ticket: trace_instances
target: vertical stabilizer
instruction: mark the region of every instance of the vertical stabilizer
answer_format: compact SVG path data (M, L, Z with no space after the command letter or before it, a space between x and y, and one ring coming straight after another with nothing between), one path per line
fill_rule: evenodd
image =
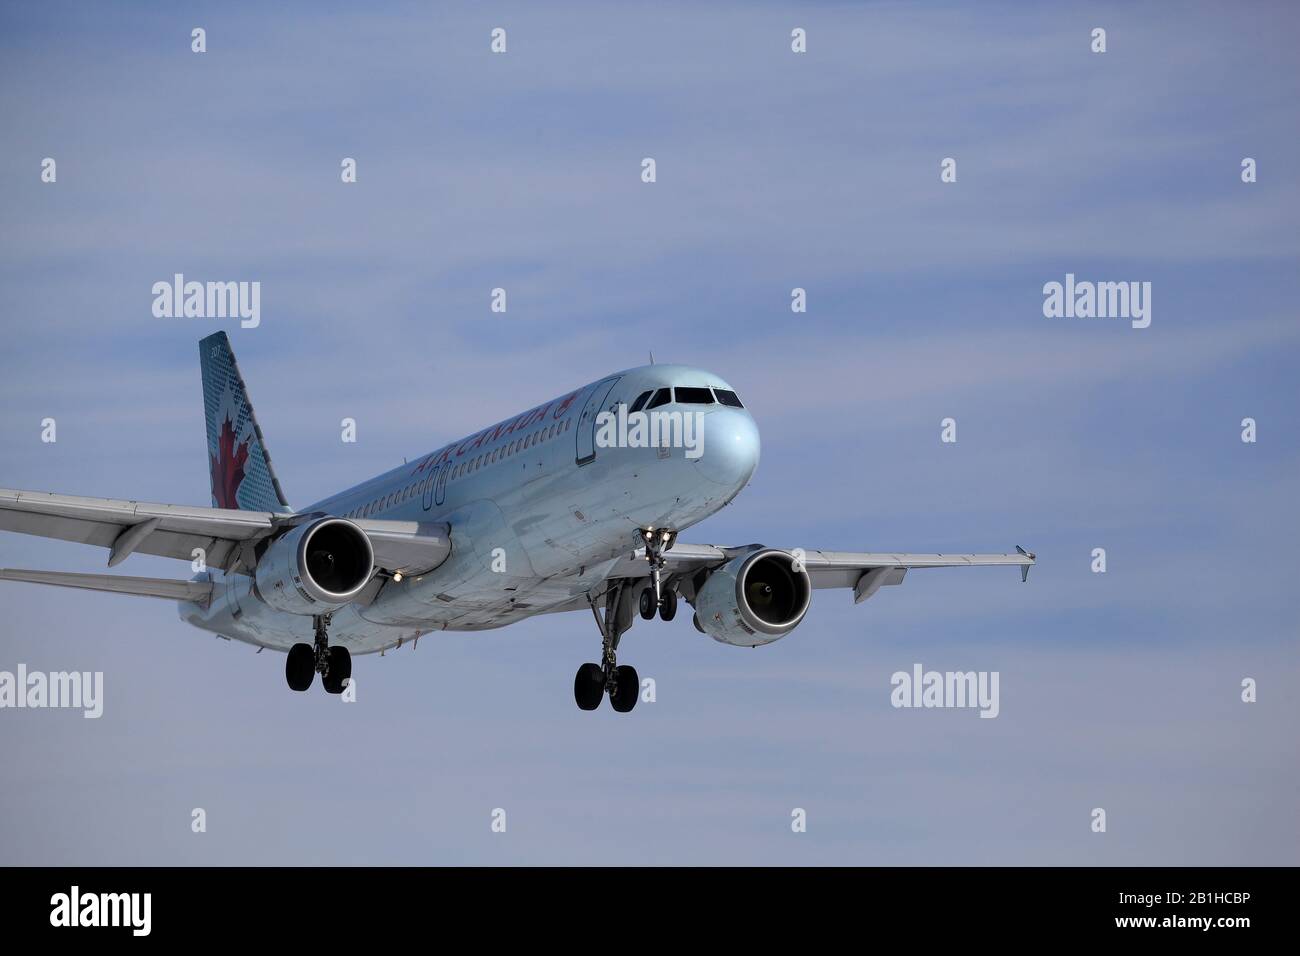
M269 454L226 334L223 330L205 338L199 342L212 500L214 507L258 511L285 512L290 510L272 466Z

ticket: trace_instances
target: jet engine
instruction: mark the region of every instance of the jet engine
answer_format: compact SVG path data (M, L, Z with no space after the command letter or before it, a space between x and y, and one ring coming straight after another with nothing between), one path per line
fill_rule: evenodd
M337 518L325 518L310 522L304 522L271 543L259 561L254 575L255 591L265 603L278 610L300 615L318 615L332 612L356 599L371 578L374 570L374 551L367 535L353 522Z
M695 605L698 622L704 632L717 641L736 646L752 647L770 643L786 635L800 623L809 607L812 587L808 573L797 565L792 554L774 549L760 549L737 557L711 573L697 591Z

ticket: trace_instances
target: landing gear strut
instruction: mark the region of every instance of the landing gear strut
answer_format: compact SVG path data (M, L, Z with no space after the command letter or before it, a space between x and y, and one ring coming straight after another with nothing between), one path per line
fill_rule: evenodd
M602 637L601 663L582 664L575 677L574 692L576 704L583 710L595 710L607 694L615 711L622 713L630 712L635 706L640 694L639 676L632 666L617 664L617 651L621 635L631 627L634 605L643 619L652 619L656 613L665 621L671 621L677 612L678 598L675 588L666 586L662 577L666 562L664 555L674 544L677 533L666 529L642 529L637 532L650 568L651 586L644 587L640 578L621 579L610 582L610 588L604 593L605 607L603 618L593 598L591 608Z
M664 554L675 543L676 533L663 529L658 530L646 529L640 532L645 547L646 559L650 567L654 603L657 608L662 608L663 604L662 571L666 564Z
M645 556L650 568L651 585L642 592L639 601L639 613L643 619L652 620L657 612L663 621L670 621L675 617L677 606L677 592L663 585L663 570L667 564L663 554L675 544L676 533L666 530L643 529L638 533L645 547Z
M580 667L575 678L574 690L575 700L581 710L595 710L605 695L609 696L611 705L616 712L627 713L635 707L640 691L639 677L633 666L617 664L617 649L621 636L631 625L631 598L633 591L632 580L619 580L606 593L606 605L603 618L593 599L591 605L592 611L602 635L601 663L586 663Z
M322 683L327 693L338 694L343 691L345 682L351 677L351 666L350 653L346 647L338 645L331 647L328 643L328 628L331 615L320 615L313 618L314 644L296 643L289 651L286 663L286 678L290 688L295 691L305 691L310 687L316 673L321 673Z

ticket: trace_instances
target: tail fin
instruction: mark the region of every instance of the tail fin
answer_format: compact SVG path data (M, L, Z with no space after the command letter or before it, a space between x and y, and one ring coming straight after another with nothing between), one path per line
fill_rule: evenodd
M258 511L285 512L290 510L272 466L268 452L226 333L221 331L204 338L199 342L212 499L214 507Z

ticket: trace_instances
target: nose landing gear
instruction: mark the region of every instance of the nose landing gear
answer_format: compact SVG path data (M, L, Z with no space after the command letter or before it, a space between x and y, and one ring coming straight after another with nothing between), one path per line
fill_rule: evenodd
M663 621L671 621L675 616L677 608L677 594L675 588L665 587L663 580L663 570L667 564L663 554L672 548L677 534L666 529L643 529L638 533L645 547L645 556L650 568L651 586L641 592L639 603L639 613L644 620L652 620L657 613Z
M664 553L672 548L676 538L676 533L665 529L642 529L639 533L644 545L646 559L650 567L654 606L661 609L663 602L662 571L666 564Z
M678 596L676 590L670 587L661 587L661 593L656 607L655 595L652 586L642 590L639 602L639 612L641 617L646 620L652 620L657 614L663 621L670 621L674 619L677 610Z

